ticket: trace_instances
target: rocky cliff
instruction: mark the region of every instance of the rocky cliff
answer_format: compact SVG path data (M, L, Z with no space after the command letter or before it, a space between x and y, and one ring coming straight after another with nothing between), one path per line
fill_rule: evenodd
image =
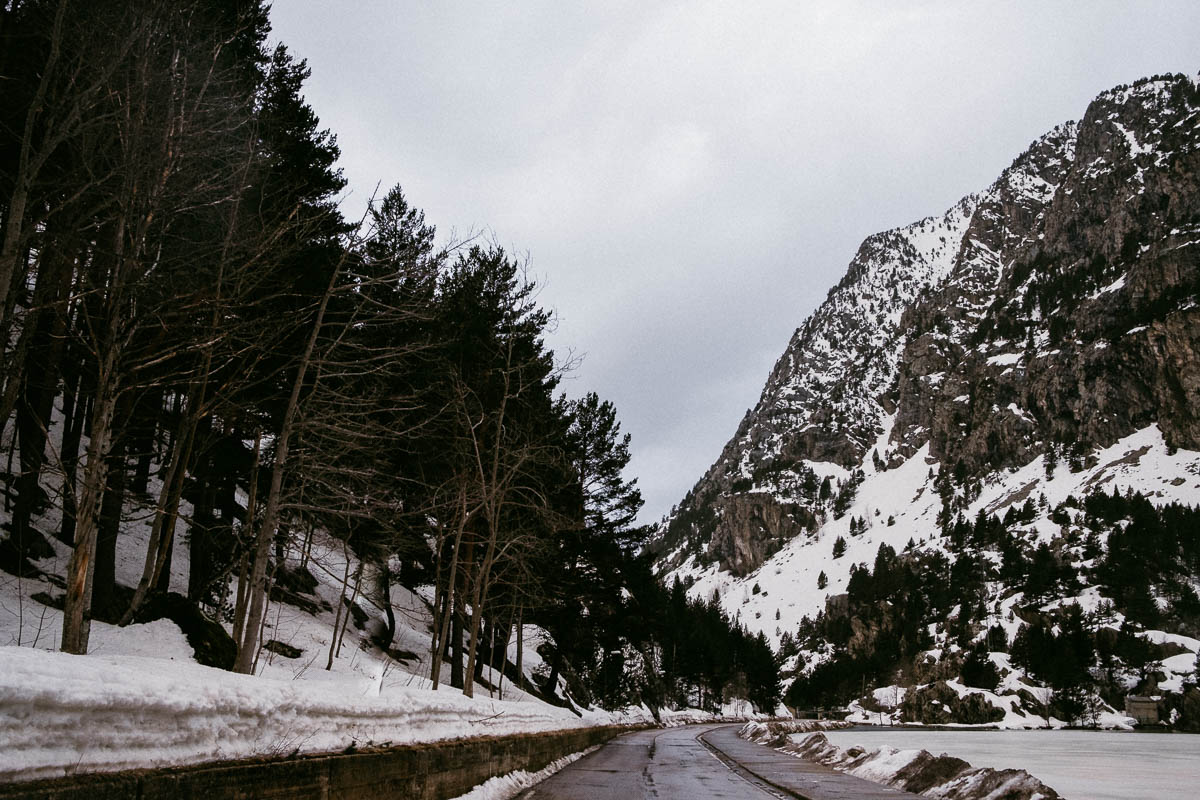
M750 575L791 541L820 539L826 523L845 514L863 477L899 468L955 477L956 490L942 495L949 512L967 510L994 476L1037 460L1086 463L1123 438L1157 424L1168 451L1200 449L1200 194L1200 89L1195 76L1162 76L1113 89L1094 99L1079 122L1063 124L1035 141L989 188L963 199L943 214L867 238L824 303L798 328L769 376L764 390L712 467L664 522L654 543L663 572L714 568L736 577Z

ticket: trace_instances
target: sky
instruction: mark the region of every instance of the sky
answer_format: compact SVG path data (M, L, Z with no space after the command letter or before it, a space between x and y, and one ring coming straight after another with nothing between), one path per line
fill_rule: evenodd
M632 445L628 476L637 478L646 502L640 520L653 522L668 512L716 459L796 329L841 277L862 238L943 211L964 195L986 188L1031 141L1060 122L1081 118L1091 98L1107 88L1155 73L1200 71L1200 3L1190 2L869 2L573 2L569 0L391 0L274 0L272 34L313 70L304 93L325 126L337 134L349 190L344 213L356 219L378 185L380 195L396 183L445 238L480 233L525 259L541 287L540 302L558 315L550 344L563 360L580 360L563 386L572 397L592 391L613 402Z

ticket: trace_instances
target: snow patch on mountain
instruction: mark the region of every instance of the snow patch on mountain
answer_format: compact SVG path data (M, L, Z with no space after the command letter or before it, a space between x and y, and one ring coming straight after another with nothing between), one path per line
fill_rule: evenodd
M877 471L868 456L860 466L866 476L846 514L836 519L829 517L810 535L793 539L752 574L739 578L713 564L697 566L693 557L663 575L668 584L677 577L690 585L689 596L701 599L718 598L723 609L753 631L761 631L777 646L783 633L795 630L802 618L823 611L829 598L845 592L852 566L872 563L881 543L901 553L911 540L915 545L939 549L954 558L941 540L937 517L942 504L934 484L939 465L929 457L927 444L895 468ZM1049 541L1061 527L1048 519L1049 511L1072 495L1079 498L1096 489L1140 492L1160 503L1196 504L1200 499L1200 452L1169 448L1158 425L1151 425L1087 456L1086 467L1074 473L1064 464L1048 478L1043 455L1018 468L994 474L984 481L979 495L964 514L970 519L980 511L999 515L1031 498L1039 505L1039 515L1027 528L1035 530L1039 541ZM839 537L845 541L845 554L833 559L831 550ZM862 533L851 534L851 520L865 520ZM824 572L828 585L818 589L818 576Z

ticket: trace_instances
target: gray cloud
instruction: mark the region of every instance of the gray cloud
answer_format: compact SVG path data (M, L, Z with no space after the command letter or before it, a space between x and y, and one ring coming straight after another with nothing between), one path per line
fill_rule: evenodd
M964 194L985 187L1032 139L1059 122L1081 116L1092 95L1151 73L1197 70L1200 6L1192 2L1122 3L1009 3L983 9L962 3L618 2L395 3L277 0L272 16L276 34L314 69L306 94L325 124L337 133L352 191L346 212L356 215L376 184L399 183L443 233L484 228L529 258L545 285L541 299L561 315L553 347L586 355L566 389L576 395L592 389L615 403L634 446L633 468L647 497L646 520L663 515L707 468L757 397L770 367L794 329L836 282L863 236L942 211Z

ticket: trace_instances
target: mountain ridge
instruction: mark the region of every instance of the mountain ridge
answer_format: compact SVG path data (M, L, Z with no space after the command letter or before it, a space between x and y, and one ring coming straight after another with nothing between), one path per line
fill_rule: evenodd
M1111 411L1086 415L1070 426L1070 389L1056 375L1094 369L1099 353L1056 355L1045 347L1054 338L1061 354L1062 325L1046 321L1062 305L1026 299L1063 290L1050 279L1063 274L1100 292L1082 305L1108 308L1110 329L1118 320L1111 301L1124 300L1122 279L1139 263L1124 256L1145 254L1141 239L1162 240L1167 220L1196 218L1196 78L1179 75L1145 79L1098 95L1079 122L1063 123L1035 140L987 189L964 198L944 213L867 237L824 302L798 327L771 372L759 399L706 473L661 525L655 545L665 572L675 568L689 555L712 559L739 577L751 573L785 542L819 527L822 485L827 479L846 484L868 459L892 467L913 456L927 440L939 462L951 452L975 478L994 468L1016 466L1076 440L1104 447L1162 417L1169 445L1200 447L1200 431L1193 423L1200 387L1186 363L1194 354L1195 324L1172 322L1173 349L1184 352L1158 359L1159 371L1170 371L1170 358L1183 363L1184 397L1170 395L1175 373L1158 376L1165 389L1123 425ZM1141 290L1135 309L1182 288L1195 294L1195 259L1174 264L1166 256L1146 259L1150 275L1172 272L1159 291ZM1051 361L1031 368L1038 380L1013 388L1027 370L1019 362L1035 344ZM979 386L998 381L1003 388L989 403L971 402L964 415L953 406L982 398ZM1078 326L1095 345L1095 314L1082 314ZM1112 392L1101 384L1094 404L1102 408ZM1091 254L1085 263L1063 263L1079 250ZM1140 272L1129 277L1132 287L1154 280ZM880 439L885 417L896 414L885 441ZM1124 188L1130 194L1119 203L1112 200Z
M1037 139L987 188L937 216L867 237L824 303L797 328L759 397L710 469L663 522L651 543L659 575L779 646L789 703L804 708L849 704L850 719L1025 726L1052 724L1133 725L1120 709L1128 692L1158 696L1159 714L1173 727L1200 731L1200 551L1194 533L1200 519L1200 97L1197 76L1148 78L1098 95L1078 123L1063 123Z

